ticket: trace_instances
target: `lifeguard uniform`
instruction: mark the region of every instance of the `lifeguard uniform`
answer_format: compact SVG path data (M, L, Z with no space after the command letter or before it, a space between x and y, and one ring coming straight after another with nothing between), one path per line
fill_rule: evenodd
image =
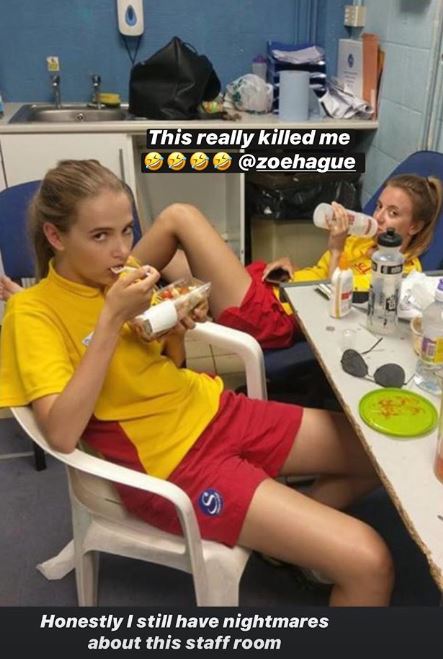
M240 306L226 308L216 320L221 324L246 332L254 337L266 349L290 347L301 333L289 303L281 302L279 288L261 280L267 263L258 261L251 264L246 268L251 277L251 284ZM354 276L354 291L368 291L370 283L371 261L370 252L374 247L373 239L350 236L345 243L344 253ZM329 269L331 254L329 250L322 255L317 265L294 271L290 279L291 282L312 281L329 278ZM415 257L411 258L406 257L404 273L422 270L419 259Z
M234 545L255 489L264 478L277 475L288 454L301 421L302 409L292 406L249 400L230 393L223 394L223 384L220 378L178 367L162 353L162 343L156 340L146 345L125 323L110 363L92 418L83 435L89 445L110 461L162 478L167 478L185 489L193 502L203 536ZM86 351L104 304L104 297L101 290L70 281L58 275L51 264L48 276L35 286L12 296L7 304L1 336L0 387L0 406L21 406L45 396L61 393L69 382ZM126 507L147 521L173 532L180 533L180 527L168 501L126 486L116 486ZM214 497L220 502L214 509Z
M370 286L371 264L371 253L375 246L373 238L365 238L354 236L349 236L345 243L344 254L353 273L353 282L354 290L359 291L368 291ZM331 255L329 250L324 253L315 266L302 269L294 272L290 280L294 282L305 281L310 281L329 278L329 270ZM403 271L407 274L413 270L421 272L422 268L418 257L409 257L406 253Z

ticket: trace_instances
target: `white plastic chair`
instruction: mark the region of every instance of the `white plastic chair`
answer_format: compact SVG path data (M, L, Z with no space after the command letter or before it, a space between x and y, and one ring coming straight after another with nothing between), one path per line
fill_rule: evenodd
M73 526L73 541L43 568L53 575L49 578L60 578L75 566L78 601L80 606L97 605L99 562L99 552L106 552L172 567L192 574L197 606L237 606L239 598L239 583L250 554L249 550L239 547L230 548L220 543L202 540L190 499L180 488L169 482L116 465L77 449L67 455L51 449L38 427L30 407L14 407L12 412L24 431L49 454L62 461L67 467ZM205 322L192 331L195 337L216 346L227 348L241 358L245 366L248 394L255 398L266 398L266 388L263 355L258 343L247 334ZM164 532L131 515L124 509L111 481L133 486L163 496L174 504L182 527L183 537Z

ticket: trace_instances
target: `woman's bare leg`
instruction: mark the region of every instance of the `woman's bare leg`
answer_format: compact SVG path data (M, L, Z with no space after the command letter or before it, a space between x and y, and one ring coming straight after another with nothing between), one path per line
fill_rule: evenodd
M389 550L380 536L370 527L364 523L312 499L271 479L267 479L257 488L247 513L239 539L238 544L290 563L317 570L329 577L334 584L330 598L330 604L336 606L388 606L393 584L393 566Z
M171 282L183 278L188 279L193 276L189 263L183 250L181 249L177 249L176 253L166 267L161 270L161 275L166 281Z
M282 475L297 475L320 474L309 492L310 496L318 501L339 509L344 509L359 498L380 485L379 479L366 454L359 439L343 414L323 410L305 409L302 423L299 432L282 470ZM334 447L331 452L331 441Z
M264 481L255 493L240 535L239 543L284 561L318 570L330 577L334 583L330 603L334 605L388 605L393 583L393 569L391 557L383 540L371 527L335 509L345 507L357 498L378 485L378 479L358 439L343 416L324 411L307 409L292 449L282 469L282 474L321 474L307 496L270 479Z
M183 249L193 275L201 279L212 283L210 302L211 312L215 318L227 307L240 305L249 287L251 280L249 275L233 252L225 243L219 234L198 209L190 205L175 203L163 210L152 225L133 249L133 254L141 261L152 265L162 272L171 261L180 246Z

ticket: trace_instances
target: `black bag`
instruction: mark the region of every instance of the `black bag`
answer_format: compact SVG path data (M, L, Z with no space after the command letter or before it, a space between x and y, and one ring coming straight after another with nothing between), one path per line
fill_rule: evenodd
M338 173L334 171L320 174L307 172L295 173L269 173L253 172L249 173L246 179L246 205L248 217L255 215L272 219L312 219L312 215L315 208L321 201L329 203L334 200L351 210L361 210L360 198L361 194L360 173L344 172Z
M136 64L131 71L129 87L129 112L135 115L152 119L163 119L167 120L184 119L191 119L198 116L197 107L204 100L212 100L219 94L221 86L218 78L209 59L203 55L199 55L190 45L186 44L178 37L174 37L169 43L144 62Z

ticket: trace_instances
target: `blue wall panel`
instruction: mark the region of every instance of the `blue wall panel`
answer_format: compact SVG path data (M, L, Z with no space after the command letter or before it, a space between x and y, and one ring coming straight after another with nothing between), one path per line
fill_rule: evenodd
M328 77L336 76L336 69L338 50L338 39L343 38L357 38L356 35L351 34L351 30L343 25L344 19L344 6L353 3L348 0L336 0L332 2L329 0L313 0L317 2L316 31L316 40L325 48L327 59L327 65Z
M90 77L93 72L102 76L102 90L119 92L126 101L131 63L117 28L116 0L0 0L0 88L6 101L52 101L52 94L45 60L48 55L56 55L60 58L62 101L88 101L92 91ZM210 58L224 86L236 77L250 71L251 61L256 54L265 52L267 39L292 42L296 40L305 41L314 33L309 23L313 16L312 6L326 4L327 8L318 15L319 23L326 17L330 22L336 6L342 23L341 1L332 3L320 0L185 0L144 0L145 28L137 60L144 60L165 44L176 34ZM319 45L331 33L325 29L317 31ZM132 47L136 39L131 39Z

